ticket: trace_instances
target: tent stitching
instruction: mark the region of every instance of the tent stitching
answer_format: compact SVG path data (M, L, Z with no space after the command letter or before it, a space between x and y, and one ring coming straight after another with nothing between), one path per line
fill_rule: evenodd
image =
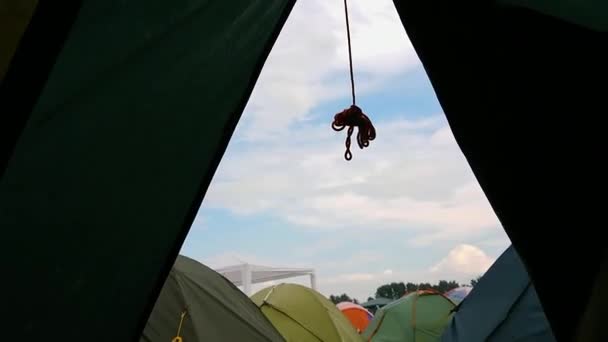
M386 315L383 310L382 312L382 316L376 327L368 339L368 342L372 340L372 338L376 335L382 324L384 319L386 316Z
M265 300L262 304L262 306L266 305L274 310L285 316L304 329L321 342L324 342L324 340L317 336L315 333L305 326L300 322L289 315L285 312L274 305Z
M500 328L505 323L507 319L520 301L521 299L531 287L531 282L532 281L528 280L528 284L524 287L523 291L519 294L517 298L512 304L507 311L503 318L490 333L486 338L486 339L490 339L493 334L497 332Z
M334 328L337 335L340 336L341 336L340 332L333 317L333 316L328 314L333 324L332 324ZM318 302L324 309L326 312L330 312L329 311L322 302L317 296L312 296L314 300Z
M224 302L215 296L195 282L189 279L185 278L184 281L191 283L198 288L202 290L212 299L221 306L229 312L234 314L235 317L246 325L250 327L262 337L267 339L267 336L262 332L257 329L252 323L247 320L243 319L240 314L232 309L228 306L224 304ZM239 291L241 290L236 289Z
M184 289L180 281L181 276L174 271L172 271L169 276L170 277L173 275L178 286L180 291L178 291L183 300L185 310L189 311L188 310L188 302L185 297L184 294ZM195 324L192 324L194 334L198 341L199 340L200 340L198 332Z

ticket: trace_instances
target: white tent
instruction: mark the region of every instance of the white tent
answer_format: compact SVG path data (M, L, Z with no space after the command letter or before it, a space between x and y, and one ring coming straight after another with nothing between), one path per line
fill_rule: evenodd
M250 295L251 289L251 285L264 282L301 276L310 276L311 288L316 290L316 277L314 269L296 268L284 268L255 265L244 263L237 265L229 266L217 269L214 270L221 274L237 286L242 286L245 294Z

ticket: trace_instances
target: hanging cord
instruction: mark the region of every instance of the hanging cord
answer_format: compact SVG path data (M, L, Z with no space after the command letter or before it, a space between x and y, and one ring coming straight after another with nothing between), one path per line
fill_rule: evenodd
M352 158L352 154L350 150L351 142L351 137L355 126L358 126L357 141L360 148L369 147L369 142L375 139L376 135L375 129L370 120L356 104L355 88L353 67L351 42L347 0L344 0L344 4L348 47L349 64L352 99L352 106L335 115L332 124L333 131L341 131L347 126L349 127L347 131L347 137L345 142L346 150L343 157L349 162Z
M347 36L348 50L349 63L350 77L351 85L352 101L352 105L356 105L356 99L355 90L354 77L352 57L351 39L350 34L350 27L349 22L348 9L347 0L344 0L344 5L346 25Z
M171 342L183 342L183 338L180 336L181 332L182 325L185 317L187 313L188 312L184 310L181 314L180 320L177 331L176 335L172 340Z

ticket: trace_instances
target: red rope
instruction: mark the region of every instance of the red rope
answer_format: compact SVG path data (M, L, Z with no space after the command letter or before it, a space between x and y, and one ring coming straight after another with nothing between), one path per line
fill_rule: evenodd
M359 147L362 149L369 146L369 142L375 139L376 135L375 129L369 118L362 111L356 104L354 77L352 58L352 54L349 22L347 0L344 0L344 4L346 23L348 47L348 51L352 97L352 106L335 115L332 124L332 128L336 131L341 131L347 126L349 127L347 131L347 137L345 142L346 150L344 156L347 161L352 160L352 154L350 150L351 138L355 126L358 127L357 140Z
M351 107L342 111L334 116L334 120L331 127L336 131L341 131L348 125L347 137L345 142L346 148L344 156L346 160L352 160L352 154L350 150L351 138L355 126L358 126L357 141L360 148L368 147L370 141L375 139L376 135L375 129L370 120L357 105L352 105Z

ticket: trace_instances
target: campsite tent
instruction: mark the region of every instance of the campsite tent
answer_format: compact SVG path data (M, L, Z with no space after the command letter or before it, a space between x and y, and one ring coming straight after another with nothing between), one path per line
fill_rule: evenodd
M350 302L341 302L336 305L339 310L345 315L358 332L363 332L373 317L373 316L368 310L361 306L357 304Z
M361 338L345 316L341 313L333 303L317 292L309 288L295 284L281 284L263 289L252 296L254 303L259 306L261 310L288 342L362 342Z
M281 336L251 300L235 286L221 275L192 259L179 255L163 287L142 335L141 342L172 341L180 327L180 337L187 342L220 341L268 341L277 342L284 341Z
M4 304L5 340L61 340L87 337L88 341L129 341L140 336L148 316L180 249L268 54L295 0L205 0L152 2L145 0L76 0L58 4L52 1L30 1L33 14L12 10L24 0L5 0L0 11L0 45L4 74L0 88L0 225L3 229L0 260L9 261L2 267L5 277L20 280L3 284L4 293L10 293ZM493 208L527 268L557 338L572 341L580 331L583 341L607 341L604 311L608 306L608 247L597 224L605 219L603 203L594 198L604 193L606 177L604 119L606 104L603 84L608 77L608 1L572 1L510 0L480 1L393 0L401 20L435 90L457 142ZM563 266L573 264L567 274L577 282L577 295L564 300L562 287ZM65 329L66 316L70 318L70 329Z
M387 305L379 310L363 334L364 338L369 341L380 342L424 342L439 341L442 333L450 318L454 303L443 295L435 291L421 290L409 294Z
M373 315L379 309L392 302L394 300L386 298L385 298L379 297L381 298L376 298L363 303L360 305L370 311Z
M485 274L464 301L457 307L456 312L443 335L442 342L472 342L477 341L500 342L518 341L523 342L556 342L527 272L512 245L497 260Z
M459 303L466 298L473 288L474 287L468 286L463 286L450 290L445 293L446 298L447 297L455 303L457 304Z

